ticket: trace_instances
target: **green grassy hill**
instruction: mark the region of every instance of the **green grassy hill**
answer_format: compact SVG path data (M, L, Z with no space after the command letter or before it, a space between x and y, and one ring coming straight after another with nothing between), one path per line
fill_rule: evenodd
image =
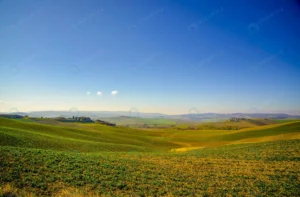
M267 119L245 119L247 120L232 121L228 120L224 121L212 122L200 123L202 124L196 123L185 124L177 125L176 127L172 127L179 130L238 130L248 128L253 128L258 126L262 126L274 124L279 123L279 122L273 120Z
M185 153L140 153L136 152L126 153L115 153L87 154L25 148L14 148L10 146L1 146L0 150L1 172L1 181L0 195L8 196L8 194L15 193L21 196L196 196L300 196L299 166L300 158L299 154L300 140L285 141L254 144L233 145L222 147L202 149Z
M258 141L262 139L266 140L275 136L279 136L283 139L293 139L299 137L300 125L300 121L278 124L274 124L263 126L256 126L252 125L245 129L241 129L245 127L245 122L233 123L229 122L209 123L196 127L190 127L178 129L180 127L161 129L147 129L141 130L132 128L116 127L112 127L94 123L84 124L86 123L64 123L53 120L47 120L13 119L0 118L0 135L3 140L0 142L2 146L14 146L60 150L68 150L86 152L113 151L117 152L128 151L168 151L175 148L192 147L204 147L217 146L227 144L237 143L243 140ZM238 130L225 129L233 125L239 128Z
M0 196L9 196L14 194L20 196L165 196L300 196L300 190L300 122L296 121L258 126L253 124L245 126L246 122L232 123L215 123L202 125L198 130L194 126L158 129L139 129L120 127L112 127L94 123L63 123L48 119L34 119L30 118L16 119L0 118ZM227 129L233 124L240 126L238 130Z
M67 123L62 123L58 122L59 126L40 124L33 122L24 122L23 120L19 120L0 118L0 134L2 140L0 145L16 146L34 148L38 148L58 150L68 150L84 152L113 151L145 151L164 150L168 150L169 148L178 146L178 145L162 141L161 139L150 136L147 132L143 132L135 129L115 127L106 126L94 123L93 124Z
M278 124L273 124L262 126L256 126L252 125L251 127L237 130L233 130L219 129L224 128L224 124L222 121L218 126L215 122L213 128L219 127L216 129L205 129L207 124L202 125L201 129L195 129L195 127L189 127L179 129L175 128L159 129L151 130L156 137L166 138L171 142L179 144L183 147L206 147L219 146L229 144L241 143L252 142L269 141L276 140L300 139L300 121L295 121L297 122L293 122ZM244 122L240 122L242 123L235 126L244 127ZM228 124L238 124L236 123L225 123Z

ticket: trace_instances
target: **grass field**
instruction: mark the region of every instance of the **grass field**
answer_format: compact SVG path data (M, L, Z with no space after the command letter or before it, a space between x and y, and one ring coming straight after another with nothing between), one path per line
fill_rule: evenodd
M159 118L144 118L136 117L118 116L120 117L104 118L100 118L103 120L114 123L121 126L134 127L138 127L145 126L152 127L156 126L165 127L173 125L177 124L176 123L176 121L171 119Z
M17 196L300 196L300 121L287 121L269 122L263 125L246 122L232 123L225 122L217 123L207 123L196 125L179 125L173 128L149 129L140 129L104 126L100 124L65 123L44 119L12 119L0 118L0 169L0 196L9 196L13 194Z

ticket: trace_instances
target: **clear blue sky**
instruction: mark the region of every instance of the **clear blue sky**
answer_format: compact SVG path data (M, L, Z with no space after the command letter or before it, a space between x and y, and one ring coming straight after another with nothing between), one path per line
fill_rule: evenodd
M281 112L295 114L300 114L300 5L293 1L267 1L255 0L249 1L191 0L130 0L126 1L112 0L107 1L91 0L27 0L0 0L0 111L68 110L74 107L80 110L93 110L126 111L135 106L140 112L159 112L169 114L188 113L191 108L197 108L199 112L216 112L220 113L241 112Z

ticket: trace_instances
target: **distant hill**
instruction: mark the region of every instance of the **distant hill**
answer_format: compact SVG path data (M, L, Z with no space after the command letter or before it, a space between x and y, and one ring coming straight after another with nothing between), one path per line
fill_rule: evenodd
M152 127L163 127L172 125L176 125L176 121L172 119L162 118L146 118L136 117L124 116L120 116L118 117L114 117L104 118L100 118L103 120L114 123L118 125L126 126L131 127L141 127L145 128Z
M104 120L118 124L122 125L127 124L173 124L195 122L217 122L224 121L228 120L232 118L246 118L250 119L257 118L280 119L300 119L300 116L285 114L277 113L279 114L263 113L237 113L225 114L209 113L189 114L169 115L158 113L146 113L138 112L133 114L129 111L78 111L75 109L68 111L40 111L23 113L23 112L12 113L2 114L5 115L17 115L35 117L51 117L49 118L59 117L72 118L73 116L80 117L88 117L95 121L95 120L99 119Z
M281 114L261 113L240 113L224 114L208 113L205 113L201 114L191 114L175 115L171 115L167 117L170 118L188 121L192 121L209 122L214 122L231 119L232 118L249 118L247 119L255 118L259 118L278 119L289 119L287 118L294 119L300 119L300 116L291 115L285 114Z
M95 118L112 117L125 116L132 117L132 113L129 111L78 111L75 109L73 109L69 111L39 111L29 112L25 114L32 116L30 117L56 117L61 116L69 118L69 117L76 116L84 116L89 117L93 119ZM159 113L137 113L133 115L145 118L161 117L166 115L164 115Z

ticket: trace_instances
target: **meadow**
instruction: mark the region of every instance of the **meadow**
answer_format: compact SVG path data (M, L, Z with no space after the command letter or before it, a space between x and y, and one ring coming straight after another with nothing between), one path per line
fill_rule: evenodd
M138 129L119 126L112 127L94 123L63 123L48 119L34 119L30 118L16 119L0 118L0 175L0 196L130 196L300 196L300 121L267 121L263 120L232 122L204 123L193 125L176 125L175 127Z

